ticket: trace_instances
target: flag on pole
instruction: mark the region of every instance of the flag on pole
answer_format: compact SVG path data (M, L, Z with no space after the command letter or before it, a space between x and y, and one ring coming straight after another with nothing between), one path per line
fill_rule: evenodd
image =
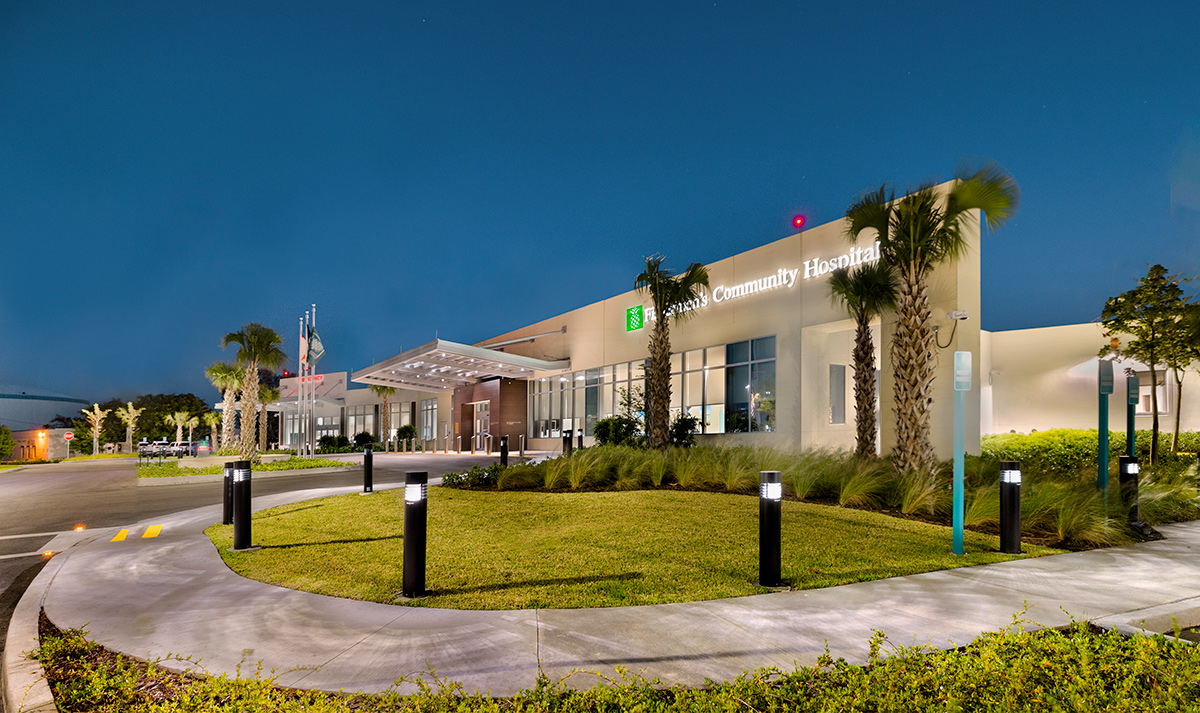
M305 336L303 326L301 326L299 344L298 358L299 360L299 372L303 377L303 368L307 365L308 355L308 341Z
M322 358L325 352L323 345L315 329L309 333L308 346L308 352L307 356L313 365Z

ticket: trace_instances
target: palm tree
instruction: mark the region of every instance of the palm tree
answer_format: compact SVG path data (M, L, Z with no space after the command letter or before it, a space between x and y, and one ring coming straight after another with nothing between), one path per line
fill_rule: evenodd
M874 348L869 325L873 318L896 306L898 288L895 274L890 265L880 260L851 269L839 268L831 274L829 284L832 300L847 309L856 322L855 345L852 355L854 366L856 425L856 454L862 457L874 455L876 451L875 386L875 369Z
M273 370L283 366L288 356L277 346L282 343L281 337L272 329L256 323L246 323L240 331L224 335L223 347L236 343L239 347L235 362L244 369L241 391L241 421L240 456L242 460L252 460L257 454L254 424L258 403L259 366Z
M220 445L214 440L212 446L214 450L231 448L235 414L235 405L241 385L243 375L242 371L238 366L224 362L215 362L206 369L205 375L223 396L221 438Z
M273 388L260 384L258 394L261 405L259 409L258 419L259 439L259 450L267 450L268 413L266 405L279 399L281 393L279 389Z
M218 431L218 427L222 420L222 414L215 411L207 411L202 416L202 420L210 429L210 445L214 454L218 447L217 439Z
M383 441L386 451L393 436L390 427L390 397L395 394L396 388L374 384L369 386L371 391L382 399L381 410L381 440Z
M98 443L100 430L104 420L111 410L106 409L101 409L98 404L94 404L94 410L90 411L86 409L80 410L85 416L91 427L93 438L93 451L92 456L95 460L99 447Z
M127 402L127 407L114 409L116 414L126 425L127 429L126 448L127 452L132 452L133 434L135 431L138 418L145 408L135 408L131 402Z
M182 428L187 427L191 416L189 412L183 411L178 411L167 415L163 418L165 425L176 427L176 435L175 442L182 442Z
M977 218L973 210L985 213L989 228L995 230L1016 211L1020 192L1014 179L992 164L970 174L961 172L943 197L934 185L925 185L896 202L886 185L874 192L868 192L847 209L847 236L853 241L869 229L877 233L882 258L897 270L900 283L897 312L898 321L891 347L895 383L894 392L898 440L893 450L894 465L899 472L931 468L936 461L929 436L929 413L934 375L934 334L931 326L927 276L934 267L957 258L968 248L962 229Z
M194 430L200 423L200 416L193 416L187 420L186 425L189 430L189 444L193 441Z
M698 300L708 285L708 270L702 265L693 262L682 274L676 275L661 267L665 259L661 254L645 258L645 270L635 278L635 287L638 292L648 292L655 310L655 321L649 344L650 357L646 377L646 392L649 412L647 418L650 447L667 448L670 400L670 355L669 318L681 321L693 315L694 311L688 303Z

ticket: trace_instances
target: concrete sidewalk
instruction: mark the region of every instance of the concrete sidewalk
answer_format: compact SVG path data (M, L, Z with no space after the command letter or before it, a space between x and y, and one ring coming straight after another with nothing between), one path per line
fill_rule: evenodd
M391 687L396 676L428 673L462 682L467 689L507 695L532 686L539 669L553 680L573 674L571 684L585 688L620 666L670 684L703 685L706 679L725 680L753 667L811 665L826 648L835 657L864 661L873 630L881 630L896 644L960 645L1012 623L1013 614L1027 607L1025 618L1044 626L1059 626L1073 618L1093 620L1104 625L1169 632L1173 616L1183 627L1200 625L1200 522L1163 526L1164 541L923 574L829 588L672 605L580 610L462 611L373 604L303 593L246 580L229 571L202 530L220 518L219 508L213 505L130 527L126 541L109 542L115 530L91 532L50 562L21 603L26 616L40 604L58 627L87 627L91 640L142 659L181 655L199 663L167 662L173 668L195 668L210 674L252 674L259 662L284 685L333 691L379 691ZM345 488L297 492L255 499L256 509L354 490ZM141 533L149 525L163 525L160 536L143 540Z

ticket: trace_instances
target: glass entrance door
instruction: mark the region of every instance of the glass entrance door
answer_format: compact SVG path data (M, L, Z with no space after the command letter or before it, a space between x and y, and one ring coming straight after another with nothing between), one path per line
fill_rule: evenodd
M473 450L485 451L489 448L490 432L490 402L479 402L474 404L474 446Z

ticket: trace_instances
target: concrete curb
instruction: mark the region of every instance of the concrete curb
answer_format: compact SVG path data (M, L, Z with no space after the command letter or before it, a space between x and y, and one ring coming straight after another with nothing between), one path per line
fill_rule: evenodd
M137 486L158 486L218 482L223 481L224 473L214 474L187 475L160 477L138 477ZM362 465L350 465L350 466L259 472L251 474L253 479L284 477L292 476L350 472L361 469Z
M18 603L12 615L6 637L3 662L0 666L0 686L3 690L5 710L9 713L57 713L58 709L55 703L40 661L27 657L27 653L36 650L40 644L38 623L42 603L52 581L62 565L63 559L56 555L35 577ZM46 548L58 552L60 546L56 546L57 537Z

